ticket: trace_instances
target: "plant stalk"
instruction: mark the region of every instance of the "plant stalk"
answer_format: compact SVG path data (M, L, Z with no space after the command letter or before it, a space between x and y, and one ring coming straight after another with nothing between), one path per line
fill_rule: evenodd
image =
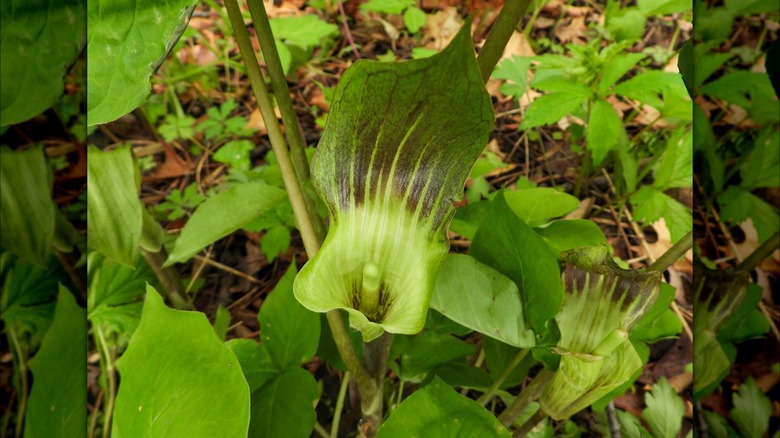
M334 416L333 421L331 425L330 438L337 438L340 424L340 421L347 389L349 385L350 376L350 372L346 371L342 378L342 382L340 387L336 405L334 412Z
M392 342L392 334L386 332L374 341L363 344L364 362L371 378L373 381L373 385L368 385L364 388L359 387L361 395L361 403L362 419L360 427L360 436L371 437L375 437L383 418L383 395L384 381L386 370L385 364L387 360Z
M498 420L506 427L511 426L528 405L539 397L552 379L554 375L553 372L545 369L540 372L532 381L518 396L510 406L499 415ZM538 421L531 426L534 427Z
M737 270L746 272L750 272L758 266L776 250L780 247L780 232L777 232L762 244L737 266Z
M282 175L304 243L309 258L313 258L319 250L321 242L314 229L303 193L284 141L278 121L275 116L269 95L253 49L238 5L237 0L225 0L225 4L234 34L262 115L268 131L268 136L279 163ZM341 313L336 310L325 313L337 348L348 369L355 378L361 393L371 394L376 391L376 384L355 353L354 348L346 331Z
M517 430L513 433L512 437L524 437L532 430L542 421L548 417L541 408L528 420Z
M482 76L484 83L487 83L496 65L503 54L505 48L520 21L525 14L531 0L507 0L499 13L483 46L480 51L477 59L479 70Z
M291 152L293 166L300 186L305 189L310 184L310 173L305 150L306 145L302 134L302 130L290 96L290 92L272 32L266 10L263 2L259 0L248 0L247 3L250 14L255 25L255 29L265 61L272 88L277 101L285 128L285 136ZM315 211L315 200L310 196L304 196L308 213L316 234L321 242L325 234L324 224ZM308 194L304 190L304 195Z
M237 0L226 0L225 4L234 33L234 37L241 53L256 100L267 129L270 142L279 164L284 184L292 205L294 214L301 234L306 251L311 259L318 251L320 245L310 217L303 192L294 167L278 121L275 116L273 104L249 37Z
M23 436L25 415L29 393L29 386L27 362L27 350L23 349L15 328L9 327L8 332L9 336L9 340L13 347L14 351L12 357L14 360L14 368L19 376L19 380L20 388L18 389L19 399L17 406L16 424L15 431L15 437L20 438Z
M693 231L689 231L689 232L657 259L650 266L645 269L648 271L654 271L663 272L689 250L690 250L693 244Z
M527 349L522 349L510 362L496 379L485 392L476 400L480 405L484 406L488 403L495 393L512 372L522 361L526 356L529 350Z
M164 288L168 297L175 308L185 310L194 310L193 304L184 297L185 290L180 277L173 267L169 267L163 268L163 264L167 257L167 253L164 248L157 252L151 252L142 248L141 251L148 264L152 269Z
M117 386L115 368L115 358L112 350L109 346L106 340L103 332L97 325L95 328L96 339L96 343L99 350L102 371L106 373L107 384L105 402L103 427L102 434L103 438L109 438L111 431L111 425L116 395L116 390Z

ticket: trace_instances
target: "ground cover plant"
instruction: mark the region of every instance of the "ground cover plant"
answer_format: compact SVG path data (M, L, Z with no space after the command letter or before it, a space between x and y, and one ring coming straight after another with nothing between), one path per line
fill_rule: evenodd
M148 5L134 21L113 2L90 1L87 55L66 71L65 96L32 122L3 118L3 218L1 311L9 354L3 364L9 401L2 433L19 436L647 436L693 436L694 428L718 436L771 436L777 425L771 409L778 359L775 298L770 285L777 277L777 174L778 100L762 67L777 32L777 11L763 2L710 4L669 1L606 2L520 1L474 3L301 1L276 4L207 1ZM43 125L66 131L63 141L31 136Z

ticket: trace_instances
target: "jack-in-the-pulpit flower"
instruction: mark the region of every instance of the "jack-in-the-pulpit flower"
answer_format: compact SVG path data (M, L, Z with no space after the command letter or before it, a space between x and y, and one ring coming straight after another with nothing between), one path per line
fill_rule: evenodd
M565 291L564 302L556 318L561 334L560 341L554 351L561 355L560 365L552 380L540 399L541 406L545 413L557 420L564 419L593 403L612 390L625 382L642 366L642 362L628 338L629 331L649 310L658 297L661 278L661 272L624 270L617 266L609 255L605 246L575 249L561 254L564 265L562 275Z
M439 267L450 247L446 233L454 211L454 202L462 196L465 179L486 144L494 122L492 104L479 73L467 22L445 51L426 59L388 63L359 60L345 72L335 92L327 125L312 162L312 184L328 206L330 217L330 230L320 251L302 269L294 283L294 294L303 306L318 313L343 308L349 313L351 326L361 331L365 341L373 340L384 332L414 334L422 329Z
M720 380L726 376L732 361L717 336L718 331L741 305L748 293L749 272L733 270L711 270L699 262L694 266L693 287L693 303L697 312L693 322L694 345L693 352L695 380L693 384L693 396L695 400L711 392Z

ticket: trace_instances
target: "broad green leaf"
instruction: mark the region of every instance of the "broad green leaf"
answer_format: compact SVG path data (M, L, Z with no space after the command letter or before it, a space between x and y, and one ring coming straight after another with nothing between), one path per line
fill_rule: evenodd
M261 250L268 260L269 262L273 262L277 256L285 252L289 248L291 241L291 237L289 228L283 225L274 225L267 230L261 241Z
M236 140L234 141L230 141L220 147L212 157L215 161L231 165L233 167L241 169L249 169L250 165L250 159L249 154L254 148L254 144L248 140Z
M87 334L86 313L76 302L75 298L61 284L51 328L44 337L38 352L29 364L33 377L33 383L29 397L25 421L25 436L30 438L69 437L86 436L87 377L86 379Z
M593 103L588 123L587 140L587 149L591 152L594 164L600 164L606 157L609 152L617 148L620 143L626 141L626 136L623 122L611 104L603 100L599 99Z
M472 354L476 351L476 347L448 334L431 331L426 331L410 338L400 356L400 367L398 374L402 380L418 383L425 379L430 371L440 365L448 363Z
M204 314L198 312L178 311L166 307L161 296L153 288L148 287L141 322L133 336L129 346L117 365L122 380L116 400L112 436L134 438L167 436L206 437L246 437L249 425L250 403L249 389L236 356L216 335Z
M637 3L640 11L646 16L657 16L668 15L690 11L692 8L692 3L688 0L638 0Z
M128 266L133 266L139 251L143 224L142 205L138 195L140 183L140 174L134 160L129 144L109 152L104 152L93 146L89 146L88 175L88 245L102 254Z
M455 336L462 337L472 332L473 330L460 324L445 316L441 313L432 308L430 308L426 320L425 329L447 334L454 334Z
M701 410L708 429L708 435L717 438L739 438L739 436L733 431L724 417L717 413L706 410Z
M643 186L641 189L630 196L629 200L634 209L634 216L636 220L648 224L654 223L663 217L671 235L672 241L675 242L682 238L686 233L692 229L692 220L690 210L673 198L654 188L649 186Z
M250 393L253 393L260 388L270 379L279 375L279 368L273 362L266 349L255 341L251 339L234 338L225 343L231 349L238 359L245 378L249 386Z
M620 426L621 437L625 436L627 438L641 438L650 437L650 435L644 428L641 423L641 420L633 414L622 410L616 410L616 417Z
M689 101L688 93L680 74L654 70L650 70L639 74L628 80L619 84L613 89L613 93L619 94L649 105L661 110L662 114L665 112L665 100L675 98Z
M504 94L519 99L527 91L528 74L531 64L531 58L514 55L511 58L505 59L498 63L496 68L493 73L492 77L496 79L502 79L507 81L498 89Z
M78 56L85 42L86 13L84 0L71 0L52 2L37 0L4 0L0 12L3 24L0 31L0 127L25 121L54 105L64 91L63 76Z
M409 32L415 33L421 29L425 25L427 17L424 11L420 9L415 6L412 6L407 8L404 12L404 22Z
M227 333L231 320L231 315L230 311L220 304L217 309L215 318L213 326L215 332L220 339L225 340Z
M618 81L642 59L647 56L642 53L622 53L612 58L607 64L606 62L601 73L601 79L598 85L598 94L603 97L607 95L612 86Z
M384 13L399 15L408 7L414 6L414 0L370 0L360 6L362 10Z
M739 16L754 15L766 13L773 13L777 11L778 7L777 3L772 0L725 0L726 9L735 17Z
M491 413L474 401L462 396L438 378L434 378L431 382L404 400L381 427L377 438L441 437L460 438L478 438L497 437L508 438L510 434Z
M577 94L565 92L554 92L556 93L546 94L535 99L527 109L525 116L519 127L520 130L556 123L562 118L577 109L588 99L587 95L579 93Z
M515 191L505 190L503 192L505 201L515 214L521 219L530 227L536 227L548 223L552 219L564 216L574 210L579 206L579 202L577 198L562 191L550 188L541 187Z
M42 337L50 326L55 305L54 300L58 290L58 283L64 282L66 275L61 266L54 257L50 257L48 270L19 259L10 253L4 252L0 258L2 262L2 290L0 294L0 316L5 326L5 331L9 334L13 333L17 338L26 343L30 351L35 350Z
M740 387L739 392L733 396L734 408L730 411L729 416L736 424L738 429L745 438L758 438L766 436L767 431L769 427L769 421L772 414L772 404L769 398L764 394L753 378L748 378Z
M645 15L635 7L621 8L618 15L607 17L606 23L606 27L615 37L617 41L627 40L631 41L640 39L644 32L646 20Z
M115 335L119 343L119 349L122 350L140 323L142 307L142 301L146 291L146 285L150 284L154 287L157 283L157 278L143 258L139 256L133 266L129 267L104 257L93 251L88 258L88 294L87 298L88 316L93 328L102 331L104 335Z
M482 221L488 214L491 208L491 202L488 200L483 200L475 203L471 203L457 209L456 213L450 225L450 231L457 233L467 239L472 240L478 228Z
M680 431L685 410L684 402L664 376L661 379L654 384L651 392L645 394L645 400L646 408L642 411L642 416L649 426L651 432L657 437L674 437Z
M717 201L721 209L721 216L724 221L731 224L739 224L747 220L751 220L758 234L759 242L763 242L769 238L773 233L780 229L780 217L776 208L759 197L746 190L739 186L732 185L724 192L717 197Z
M170 255L164 265L168 266L174 263L186 261L210 244L236 231L272 209L284 199L286 193L281 189L259 181L234 185L226 190L210 197L197 208L185 225L175 243Z
M55 233L55 206L51 198L53 177L45 159L42 146L35 146L23 151L14 151L3 145L0 149L0 213L0 247L11 251L29 262L45 267L49 257Z
M757 307L762 300L763 288L755 283L748 283L747 288L747 292L744 300L731 314L724 324L718 331L718 340L725 341L740 342L765 335L770 330L769 323L766 318Z
M663 191L669 188L679 187L688 188L692 186L693 163L693 136L691 130L678 129L669 138L666 148L663 153L660 163L653 173L654 177L653 186L659 190Z
M448 251L447 227L454 211L453 200L461 197L465 180L488 139L494 120L492 105L479 73L467 24L445 50L429 58L397 63L358 61L343 75L336 90L325 130L312 162L312 182L329 209L331 227L322 248L302 269L295 282L294 295L308 309L319 312L342 308L349 313L351 326L361 331L367 342L386 332L412 335L422 329L437 270Z
M780 103L775 95L768 75L764 73L745 71L734 71L702 86L701 93L717 99L721 99L734 104L746 110L753 121L759 125L770 124L780 121Z
M749 191L757 188L772 187L780 187L780 154L777 153L780 148L780 132L772 127L768 127L761 130L754 143L753 148L745 161L740 165L741 187Z
M433 375L441 379L449 385L454 387L469 388L483 391L492 384L490 377L485 370L469 365L465 363L452 361L437 367L433 371Z
M733 53L717 53L707 52L696 57L695 62L696 63L694 71L694 88L697 89L711 76L717 71L730 59L734 56Z
M317 384L312 374L300 368L289 368L271 378L259 389L252 393L251 421L248 436L257 437L274 437L305 438L310 436L314 427L315 417L314 405L319 395Z
M79 241L82 237L73 225L68 220L64 214L60 210L55 208L55 231L52 243L53 247L57 250L66 253L71 253Z
M485 363L490 374L491 382L497 380L511 363L523 350L519 348L511 346L491 338L484 338L482 345L485 359ZM529 368L537 362L532 354L527 354L515 368L507 377L500 388L509 388L521 384L527 375Z
M694 13L694 20L697 25L694 31L694 35L705 42L716 41L720 41L728 39L732 31L734 17L723 7L707 8L695 8L704 12Z
M521 293L524 313L531 328L538 334L546 332L546 322L558 312L563 298L563 290L559 280L559 271L556 257L542 239L511 210L504 199L504 194L502 190L495 197L489 214L478 228L470 249L469 255L509 277L518 287Z
M580 219L566 219L553 221L542 227L534 228L534 231L543 238L550 248L556 254L569 250L585 246L597 246L602 244L606 245L607 241L599 226L590 220Z
M467 327L511 345L526 348L533 346L535 342L534 333L526 326L519 292L516 285L509 279L488 266L480 263L471 257L458 254L449 254L442 265L437 276L436 285L430 306L449 318Z
M88 74L87 118L89 126L110 122L132 111L146 100L151 91L150 79L168 55L186 28L197 1L189 0L173 0L162 3L145 0L96 0L88 2Z
M308 15L295 16L277 17L269 20L274 37L279 40L307 49L321 45L323 39L335 37L339 32L338 27L333 24L325 22L316 16L307 14Z
M276 365L281 369L298 366L308 361L316 353L319 339L319 331L320 327L319 316L305 308L296 300L292 293L293 283L297 273L296 266L293 262L274 289L265 300L261 308L258 316L263 344Z
M661 283L658 297L650 309L631 331L629 335L632 341L641 341L652 342L666 336L672 336L678 333L682 330L681 324L675 313L668 308L674 299L676 288L666 283ZM675 319L672 321L665 319L668 312L671 312Z

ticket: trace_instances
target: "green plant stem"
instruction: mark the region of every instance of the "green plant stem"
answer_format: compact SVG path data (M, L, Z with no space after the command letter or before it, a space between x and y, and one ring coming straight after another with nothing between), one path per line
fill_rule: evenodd
M532 381L518 396L509 407L499 415L498 419L504 426L508 427L515 422L515 421L530 403L537 399L542 393L552 379L554 373L545 369L540 372Z
M780 247L780 232L777 232L762 244L737 266L736 270L746 272L750 272L758 266L776 250Z
M498 61L501 57L508 42L531 2L530 0L507 0L499 13L483 46L479 53L477 60L480 72L484 83L487 83Z
M334 413L332 425L331 424L330 438L337 438L339 429L340 422L340 418L343 410L344 402L350 378L350 372L347 370L343 376L340 388Z
M693 232L690 231L650 265L646 270L649 271L654 271L663 272L689 250L690 250L693 244Z
M525 437L532 429L547 417L547 413L546 415L541 408L530 418L517 430L513 433L512 437Z
M24 421L29 393L29 386L27 362L27 351L23 349L18 337L15 327L9 327L8 332L9 336L9 340L13 347L14 354L11 356L14 360L14 370L18 373L20 388L18 388L19 398L17 406L17 411L15 433L15 438L21 438L23 435L24 425Z
M314 429L321 437L326 438L330 438L326 429L317 421L315 421L314 425Z
M301 127L290 96L290 92L272 32L269 20L263 2L259 0L248 0L247 4L252 18L266 65L272 88L277 101L285 128L285 136L291 152L292 162L300 187L305 188L309 184L310 174ZM324 224L316 214L314 199L310 196L304 196L308 212L315 232L321 241L325 234Z
M383 416L384 392L383 392L386 369L386 363L392 343L392 334L386 332L374 341L363 344L364 362L371 378L373 381L373 385L368 385L364 388L359 388L361 396L361 400L362 422L360 428L361 436L370 437L375 437L382 422Z
M301 234L306 251L310 258L315 256L319 249L319 242L310 217L303 192L294 167L279 124L274 112L274 108L247 31L237 0L226 0L225 4L233 30L235 39L241 53L256 100L267 129L270 142L279 164L284 184L292 205L294 214Z
M115 359L113 351L107 342L104 334L99 326L94 327L97 347L99 351L101 364L101 369L105 374L107 381L107 392L104 405L103 438L107 438L110 436L112 419L117 387L115 368Z
M499 388L512 372L522 361L526 356L529 350L527 349L523 349L512 359L502 372L490 386L477 400L480 405L485 406L495 394Z
M173 267L169 267L163 268L164 261L167 259L167 253L163 247L159 252L151 252L141 248L141 251L148 264L152 269L166 291L168 297L175 308L185 310L194 310L193 304L184 297L185 290L180 277Z
M313 258L319 250L321 241L314 230L305 199L277 120L274 113L272 104L240 11L237 0L225 0L225 4L236 41L242 56L248 76L268 131L269 139L279 164L283 179L303 240L309 258ZM344 325L343 317L338 309L325 313L336 345L347 368L356 379L361 396L376 392L376 383L358 358Z

